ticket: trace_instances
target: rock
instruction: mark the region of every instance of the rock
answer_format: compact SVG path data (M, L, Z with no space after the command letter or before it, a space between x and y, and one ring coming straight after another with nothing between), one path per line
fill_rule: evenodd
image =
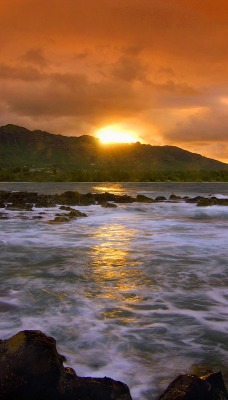
M80 192L74 191L67 191L59 195L55 195L54 198L57 204L68 205L68 206L81 205L90 205L95 204L95 200L92 194L91 193L83 194L78 193Z
M41 194L43 195L39 195L35 203L35 207L38 208L47 208L54 207L56 206L56 202L54 198L54 196L50 195L45 195Z
M67 211L71 211L74 210L72 207L68 206L60 206L59 209Z
M72 209L68 214L66 214L68 217L72 219L72 218L83 217L87 217L87 215L86 214L81 212L77 210Z
M105 202L101 202L100 205L105 208L117 208L117 205L115 203Z
M26 330L18 333L7 340L0 340L0 396L1 400L131 400L131 396L128 387L124 383L116 381L106 377L102 378L78 377L74 370L63 366L65 358L57 352L55 339L47 336L43 333L39 331L32 331Z
M153 203L154 201L153 199L148 197L144 195L139 194L139 195L136 196L136 202L147 203Z
M7 210L16 211L24 210L27 211L32 211L33 209L33 204L20 202L14 202L11 204L7 204L6 207Z
M212 198L206 198L200 199L198 203L197 202L197 206L202 206L200 207L207 206L211 206L215 205L224 206L228 206L228 199L219 199L215 197L210 197Z
M222 376L220 372L216 373L211 373L205 376L201 377L194 375L181 375L174 380L167 388L164 392L159 398L159 400L228 400L228 394L226 389L224 383Z
M111 201L117 203L131 203L135 201L136 200L132 197L127 195L117 195L110 193L107 192L103 193L97 193L93 195L95 200L100 204Z
M171 194L169 198L169 200L173 201L177 201L183 199L181 197L174 194Z
M154 201L158 202L162 201L166 201L167 200L166 197L162 196L157 196Z
M198 203L201 199L205 199L205 198L201 196L197 196L193 198L187 198L186 201L188 203Z
M0 219L8 219L8 214L4 213L0 213Z
M58 215L52 220L47 221L48 224L56 224L68 222L70 221L68 217L64 215Z
M226 388L224 382L221 372L216 372L218 373L211 373L205 376L201 377L201 379L206 381L210 386L209 395L210 393L210 400L228 400L228 393Z

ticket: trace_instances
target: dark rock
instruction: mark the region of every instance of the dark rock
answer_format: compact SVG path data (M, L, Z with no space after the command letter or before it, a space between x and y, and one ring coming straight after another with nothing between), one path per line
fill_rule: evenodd
M80 194L79 192L75 191L67 191L59 195L55 195L54 198L57 204L68 205L68 206L81 205L90 205L95 204L95 200L92 194L91 193L85 194Z
M73 208L69 206L63 206L65 205L61 206L60 205L59 209L67 211L70 211L75 210Z
M174 194L171 194L169 198L169 200L176 201L183 199L181 197Z
M206 381L210 386L210 390L209 392L210 396L210 400L228 400L228 393L226 388L224 382L221 372L216 372L218 373L211 373L207 375L202 377L201 379Z
M124 203L131 203L135 201L136 200L132 197L127 195L117 195L110 193L106 192L104 193L97 193L93 195L95 200L99 203L97 204L103 204L101 203L107 202Z
M199 377L195 375L181 375L174 380L167 388L163 394L159 398L159 400L228 400L228 394L226 389L224 383L221 373L212 373L203 377Z
M47 208L54 207L56 206L56 202L54 198L54 196L50 195L39 195L35 203L35 207L38 208Z
M162 201L166 201L167 200L166 197L162 196L157 196L154 201L158 202Z
M197 196L193 198L187 198L186 201L188 203L197 203L202 199L206 199L202 196Z
M202 206L200 207L207 206L211 206L215 205L224 206L228 206L228 199L219 199L215 197L210 197L212 198L208 198L200 199L198 203L197 202L197 206Z
M101 202L100 205L105 208L117 208L117 205L115 203L105 202Z
M153 203L154 201L153 199L148 197L144 195L139 194L139 195L136 196L136 202L147 203Z
M78 377L74 370L63 366L64 357L57 353L55 340L39 331L22 331L7 340L0 340L0 396L1 400L131 400L129 389L124 383L112 380L111 378L84 378Z
M4 213L0 213L0 219L8 219L8 214Z
M66 216L60 215L58 215L52 220L47 221L48 224L56 224L68 222L70 221L68 217Z
M81 212L77 210L73 210L75 209L71 210L68 214L65 214L70 218L84 217L88 217L87 216L86 214Z
M24 210L27 211L32 211L33 207L33 205L29 203L18 202L14 202L11 204L7 204L6 207L7 210L16 211Z

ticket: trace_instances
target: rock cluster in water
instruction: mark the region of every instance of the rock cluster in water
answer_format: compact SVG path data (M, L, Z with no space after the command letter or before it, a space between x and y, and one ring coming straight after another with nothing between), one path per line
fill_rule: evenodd
M195 203L199 206L210 206L215 205L228 206L228 199L221 199L214 196L209 197L197 196L193 198L186 197L181 197L173 194L168 198L162 196L158 196L154 199L140 194L135 197L127 195L118 195L106 192L104 193L92 193L82 194L76 191L67 191L61 194L39 194L35 192L20 192L0 191L0 208L6 208L10 210L32 210L33 207L40 208L46 208L55 207L56 205L75 206L85 206L97 204L106 207L116 207L115 203L131 203L136 202L145 203L168 202L184 201L188 203Z
M6 340L0 340L0 400L132 400L128 386L121 382L106 377L102 378L79 377L73 369L63 365L65 358L57 352L55 339L47 336L42 332L34 330L26 330L20 332ZM221 373L220 372L209 374L200 378L195 375L182 375L173 381L159 398L159 400L227 400L228 396Z

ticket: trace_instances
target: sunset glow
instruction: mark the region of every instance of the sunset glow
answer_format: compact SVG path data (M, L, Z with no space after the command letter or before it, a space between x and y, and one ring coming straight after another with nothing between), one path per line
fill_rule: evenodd
M0 87L2 96L0 104L0 127L12 123L33 130L41 130L69 136L78 136L85 134L97 135L93 130L123 123L116 132L102 132L101 143L129 143L137 141L138 134L147 144L172 145L228 163L228 150L227 127L228 84L227 80L228 2L224 0L219 1L173 0L162 1L154 0L126 0L122 2L115 0L70 0L66 1L2 0L0 9L1 27Z
M111 126L103 128L96 132L96 137L98 137L101 142L105 144L114 143L135 143L139 140L134 132L129 131L119 128L121 127L115 126Z

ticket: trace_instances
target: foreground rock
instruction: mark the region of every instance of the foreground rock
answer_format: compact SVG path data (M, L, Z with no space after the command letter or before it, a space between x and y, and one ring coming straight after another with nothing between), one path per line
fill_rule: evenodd
M167 388L164 393L160 396L159 400L228 400L228 395L222 376L220 372L216 373L211 373L205 376L201 377L194 375L182 375L175 379Z
M47 336L40 331L26 330L18 333L7 340L0 340L0 399L3 400L131 400L131 396L128 387L123 383L106 377L102 378L86 378L78 377L73 369L63 367L64 357L57 352L55 339Z

